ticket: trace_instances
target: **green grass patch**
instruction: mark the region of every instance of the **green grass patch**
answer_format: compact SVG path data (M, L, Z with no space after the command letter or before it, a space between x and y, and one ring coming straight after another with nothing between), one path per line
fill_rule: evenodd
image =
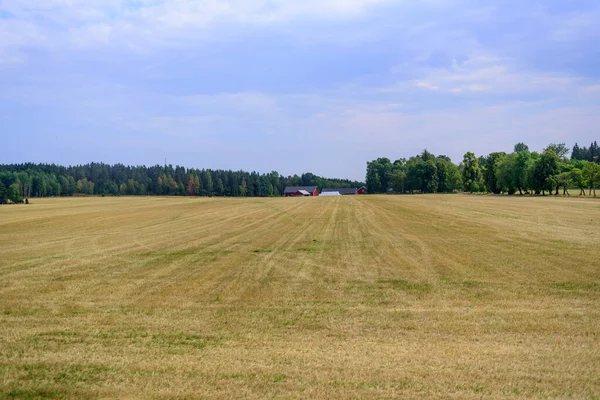
M378 284L390 287L394 289L411 292L430 292L432 289L432 285L428 283L420 282L413 282L406 280L396 279L391 280L378 280L377 283Z
M596 282L554 282L549 285L553 288L568 291L591 291L593 292L600 291L600 285Z
M40 388L38 389L13 389L5 392L0 389L0 399L13 400L27 400L50 399L57 399L66 397L60 392L50 389L44 389Z
M298 252L315 253L317 250L314 248L298 248L297 250Z

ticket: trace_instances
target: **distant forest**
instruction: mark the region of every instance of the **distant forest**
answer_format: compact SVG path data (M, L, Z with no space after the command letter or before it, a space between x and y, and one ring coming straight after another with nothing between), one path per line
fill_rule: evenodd
M436 156L426 150L408 160L403 158L392 162L387 158L379 158L367 163L366 181L368 193L384 193L388 192L403 193L447 193L459 191L516 194L541 194L570 195L569 189L578 189L578 195L586 195L585 190L591 195L596 196L595 188L600 185L600 150L595 140L589 147L580 147L577 143L570 151L564 143L550 144L540 153L531 150L523 143L515 144L513 153L493 152L486 156L477 157L473 152L467 152L458 166L445 155Z
M437 156L425 150L420 154L406 159L402 158L392 162L386 157L367 162L366 185L369 193L449 193L462 191L516 194L561 194L570 195L569 189L579 189L578 195L596 195L595 188L600 185L600 149L595 141L588 147L581 147L577 144L570 150L564 143L550 144L540 153L531 150L524 143L517 143L512 153L498 152L479 157L468 151L458 165L452 162L449 157L442 155ZM308 186L344 188L364 186L363 182L340 179L327 179L310 173L285 177L273 172L266 174L241 171L200 169L187 169L181 166L126 166L122 164L111 165L99 163L65 167L59 165L27 163L0 165L0 204L9 202L20 203L31 197L87 195L143 195L260 197L281 196L286 186Z
M120 164L110 165L102 163L94 163L68 167L52 164L38 164L26 163L18 164L0 165L0 203L20 203L31 197L69 196L76 195L135 195L202 196L260 197L281 196L286 186L309 186L345 188L350 187L361 187L365 183L342 179L327 179L310 173L285 177L275 172L264 174L253 172L200 169L187 169L181 166L127 166Z

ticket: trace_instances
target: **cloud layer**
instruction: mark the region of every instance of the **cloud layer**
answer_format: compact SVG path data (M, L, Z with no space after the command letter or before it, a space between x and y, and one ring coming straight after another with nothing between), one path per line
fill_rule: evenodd
M367 160L378 156L407 157L425 148L458 161L467 150L482 154L498 150L509 151L515 142L524 141L537 150L552 141L587 143L597 138L600 115L599 27L600 7L595 1L510 1L430 0L419 2L380 0L283 1L153 0L2 0L0 6L0 134L10 150L0 155L0 162L38 161L64 163L97 161L154 164L166 157L172 162L196 167L227 168L292 173L304 171L362 179Z

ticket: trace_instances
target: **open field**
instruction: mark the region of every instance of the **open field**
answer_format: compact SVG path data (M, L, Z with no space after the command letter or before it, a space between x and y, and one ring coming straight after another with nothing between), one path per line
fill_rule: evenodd
M567 398L600 399L600 201L589 199L428 195L424 196L358 196L327 198L232 199L172 198L108 198L36 199L28 206L0 206L0 398L446 398L469 399L508 398Z

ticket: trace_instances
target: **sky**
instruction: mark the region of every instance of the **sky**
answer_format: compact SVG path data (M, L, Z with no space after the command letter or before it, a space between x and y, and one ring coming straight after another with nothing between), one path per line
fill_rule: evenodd
M600 8L598 0L243 0L0 0L0 163L43 162L70 165L94 161L137 165L176 164L188 167L269 172L275 170L284 175L307 172L329 177L364 179L367 161L380 157L407 158L424 150L448 156L458 164L467 150L482 156L494 151L511 151L515 143L524 142L538 152L551 142L586 145L600 137Z

